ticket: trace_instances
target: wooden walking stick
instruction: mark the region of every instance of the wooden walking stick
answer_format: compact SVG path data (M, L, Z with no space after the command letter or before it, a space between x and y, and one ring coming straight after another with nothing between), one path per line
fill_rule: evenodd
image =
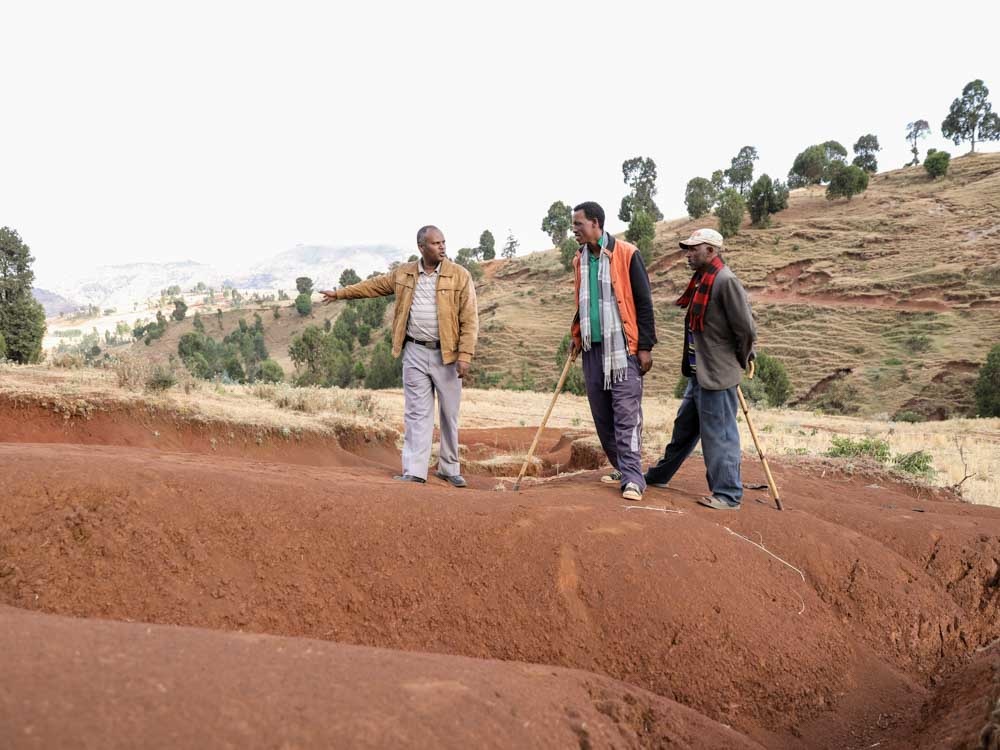
M549 406L543 417L517 478L513 486L513 491L518 491L520 483L524 476L532 456L549 417L553 409L557 399L563 387L571 365L577 356L574 351L567 359Z
M740 405L746 419L749 430L758 453L763 465L769 488L777 508L779 511L783 509L778 490L751 420L747 403L741 389L738 384L737 389L737 393ZM752 380L755 370L755 366L753 361L751 361L748 376Z

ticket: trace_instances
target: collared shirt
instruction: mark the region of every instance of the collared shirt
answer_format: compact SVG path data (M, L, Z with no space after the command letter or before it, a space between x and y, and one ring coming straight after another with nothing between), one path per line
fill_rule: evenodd
M422 260L417 263L419 271L407 325L406 335L419 341L439 341L439 331L436 300L438 279L440 278L440 264L432 271L425 271Z
M602 342L602 335L600 305L600 284L598 278L598 274L600 262L600 251L595 258L588 245L586 252L588 260L589 306L589 315L591 323L591 342L596 343ZM603 232L598 241L598 246L602 251L607 243L607 234Z

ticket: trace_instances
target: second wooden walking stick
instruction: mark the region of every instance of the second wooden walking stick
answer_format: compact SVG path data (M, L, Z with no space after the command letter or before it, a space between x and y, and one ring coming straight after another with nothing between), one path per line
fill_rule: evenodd
M779 511L783 509L778 490L751 420L747 403L740 387L737 385L737 394L741 408L747 421L748 428L760 458L762 462L769 488L777 508ZM755 370L755 365L751 360L748 376L752 380Z
M577 356L574 350L567 359L549 406L543 417L517 478L513 486L514 491L519 490L520 483L524 476L538 442L558 397L563 387L571 365Z

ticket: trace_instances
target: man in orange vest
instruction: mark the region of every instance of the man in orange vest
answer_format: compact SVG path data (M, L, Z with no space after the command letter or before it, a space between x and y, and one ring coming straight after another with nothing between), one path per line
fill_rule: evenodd
M624 499L640 501L646 484L641 465L642 411L642 378L652 367L651 349L656 343L654 314L649 279L637 247L604 232L605 215L601 205L586 201L573 209L573 234L581 246L573 260L577 313L571 327L574 355L582 350L584 379L593 418L600 441L613 470L601 481L619 484Z

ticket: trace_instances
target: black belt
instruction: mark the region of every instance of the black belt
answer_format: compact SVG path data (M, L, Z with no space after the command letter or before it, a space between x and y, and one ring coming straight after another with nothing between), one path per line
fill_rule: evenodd
M411 342L429 349L440 349L441 347L440 341L422 341L418 340L406 335L405 338L405 342Z

